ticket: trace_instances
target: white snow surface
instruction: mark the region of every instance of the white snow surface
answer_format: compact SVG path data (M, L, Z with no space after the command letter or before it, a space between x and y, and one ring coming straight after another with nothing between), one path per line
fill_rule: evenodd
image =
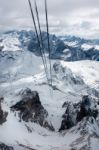
M94 49L99 50L99 45L95 45L87 44L86 43L81 46L84 51L86 51L92 48L96 48Z
M98 150L99 144L99 138L95 137L95 138L91 136L90 140L89 137L93 132L88 134L83 137L80 133L79 128L79 124L71 129L73 130L68 130L60 134L58 131L60 127L62 119L62 116L65 110L62 106L65 101L77 102L81 100L83 92L76 92L86 87L86 84L92 87L99 87L99 62L93 61L88 61L68 62L53 60L52 65L56 62L60 64L57 74L52 69L53 79L53 84L60 90L53 90L47 83L45 74L41 58L36 56L32 53L28 51L24 51L19 48L20 42L15 39L11 37L10 40L5 38L4 43L4 47L3 51L6 51L6 55L0 58L0 96L4 96L4 101L2 105L3 110L8 112L7 120L4 124L0 126L0 142L3 142L9 146L13 146L15 150L25 150L25 148L20 147L17 143L33 148L37 150L71 150L71 148L77 148L77 150L86 145L88 145L88 138L90 143L91 149L89 150ZM44 107L48 112L49 115L47 119L52 123L55 129L55 132L52 132L46 129L35 123L27 122L29 123L23 122L25 121L19 122L17 114L15 115L9 108L19 100L19 96L18 95L19 91L26 88L30 88L30 89L38 92L40 97L41 102ZM76 77L78 76L86 82L78 85L74 84L71 77ZM94 128L97 132L97 136L99 136L99 128L97 124L91 125L89 121L88 127L90 131ZM31 133L27 129L27 125L32 131ZM14 46L10 45L14 42Z
M22 50L20 41L18 40L17 35L17 34L13 36L11 35L13 34L9 34L7 35L5 34L4 36L3 34L1 40L2 38L2 42L0 42L0 46L4 47L3 48L2 52L3 51L15 51Z
M77 74L81 77L82 77L86 84L87 84L93 87L99 87L99 77L98 72L99 74L99 69L98 65L99 67L99 62L95 61L85 60L87 61L82 61L72 62L74 63L70 62L67 62L61 61L61 64L64 66L66 66L70 68L73 72Z
M76 47L78 43L78 41L69 42L65 41L64 42L65 44L69 46Z
M86 51L93 47L93 45L85 44L84 44L80 47L82 47L84 51Z

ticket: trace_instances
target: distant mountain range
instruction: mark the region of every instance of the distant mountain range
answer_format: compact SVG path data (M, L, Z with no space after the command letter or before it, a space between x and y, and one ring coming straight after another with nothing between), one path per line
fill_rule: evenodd
M58 37L54 35L50 35L50 39L51 57L53 59L59 59L67 61L71 61L86 60L94 60L99 61L99 39L90 40L86 39L78 38L80 37L70 36L58 36ZM28 50L36 54L36 55L40 55L39 45L36 38L35 34L33 31L29 31L24 30L20 31L10 31L6 32L0 36L0 51L10 50L10 47L12 51L12 48L12 47L14 48L20 50L20 49L25 50L23 49ZM47 54L48 52L47 40L47 36L46 32L42 32L43 44L44 49ZM5 48L6 46L7 44L7 49ZM14 40L11 43L10 41ZM9 41L10 43L9 45Z

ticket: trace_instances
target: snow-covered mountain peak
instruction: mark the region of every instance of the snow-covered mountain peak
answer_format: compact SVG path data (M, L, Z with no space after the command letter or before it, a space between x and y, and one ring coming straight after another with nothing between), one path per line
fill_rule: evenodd
M35 35L32 31L13 31L11 32L7 32L0 37L0 121L2 121L2 124L0 124L0 148L3 147L3 149L12 150L29 150L27 149L36 150L93 150L97 150L98 145L99 141L99 101L98 103L99 95L99 61L98 63L99 55L98 50L94 48L88 48L87 50L81 49L84 44L93 45L95 46L99 44L96 40L91 41L75 37L67 36L69 37L57 37L54 35L50 35L51 52L52 78L52 86L47 82L45 73L41 57L39 52L38 45ZM44 31L42 34L43 35L44 45L46 54L46 58L48 69L48 76L50 80L50 69L48 57L46 34ZM82 100L88 97L88 101Z

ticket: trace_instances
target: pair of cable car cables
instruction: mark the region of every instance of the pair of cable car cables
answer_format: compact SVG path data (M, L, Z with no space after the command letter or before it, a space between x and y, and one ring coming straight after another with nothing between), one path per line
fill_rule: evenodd
M36 0L34 0L35 9L37 22L38 23L39 35L38 32L36 23L33 8L32 10L31 0L28 0L29 5L30 9L33 22L36 36L39 47L39 48L41 55L44 68L46 76L46 77L48 84L48 85L52 86L52 75L51 60L51 51L50 46L49 31L48 17L47 6L47 0L45 0L45 9L46 23L47 37L47 41L49 56L50 73L50 79L49 81L48 74L48 70L46 58L44 48L43 38L42 35L40 22L39 17L38 9L37 5Z

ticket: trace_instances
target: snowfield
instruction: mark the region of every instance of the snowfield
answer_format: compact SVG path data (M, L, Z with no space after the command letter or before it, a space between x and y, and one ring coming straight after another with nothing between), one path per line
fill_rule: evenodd
M2 52L0 52L0 97L4 97L4 101L2 103L2 109L8 113L7 121L0 126L0 142L4 143L9 146L11 146L16 150L29 150L27 149L36 150L98 150L99 146L99 117L96 122L96 120L91 118L89 120L85 118L75 126L62 132L58 132L61 125L62 120L62 116L66 109L61 107L66 101L76 103L82 100L82 95L86 94L90 94L90 95L98 100L98 97L92 91L92 89L99 91L99 62L87 60L83 61L69 62L56 60L52 60L52 76L54 89L48 85L42 63L41 57L36 56L31 52L21 49L19 41L18 41L12 37L7 38L3 42L4 48ZM28 88L39 93L40 100L45 109L47 110L48 114L47 120L53 124L55 131L53 132L43 127L36 123L30 122L19 121L18 114L19 113L11 111L10 107L20 100L19 91ZM10 45L14 42L14 46ZM49 71L48 74L49 77Z
M61 63L63 66L67 66L68 67L75 73L82 77L86 84L91 85L96 87L99 86L98 82L99 84L99 77L98 72L99 74L99 67L98 69L99 63L99 62L86 60L87 61L82 61L72 62L74 63L70 62L67 62L61 61Z

